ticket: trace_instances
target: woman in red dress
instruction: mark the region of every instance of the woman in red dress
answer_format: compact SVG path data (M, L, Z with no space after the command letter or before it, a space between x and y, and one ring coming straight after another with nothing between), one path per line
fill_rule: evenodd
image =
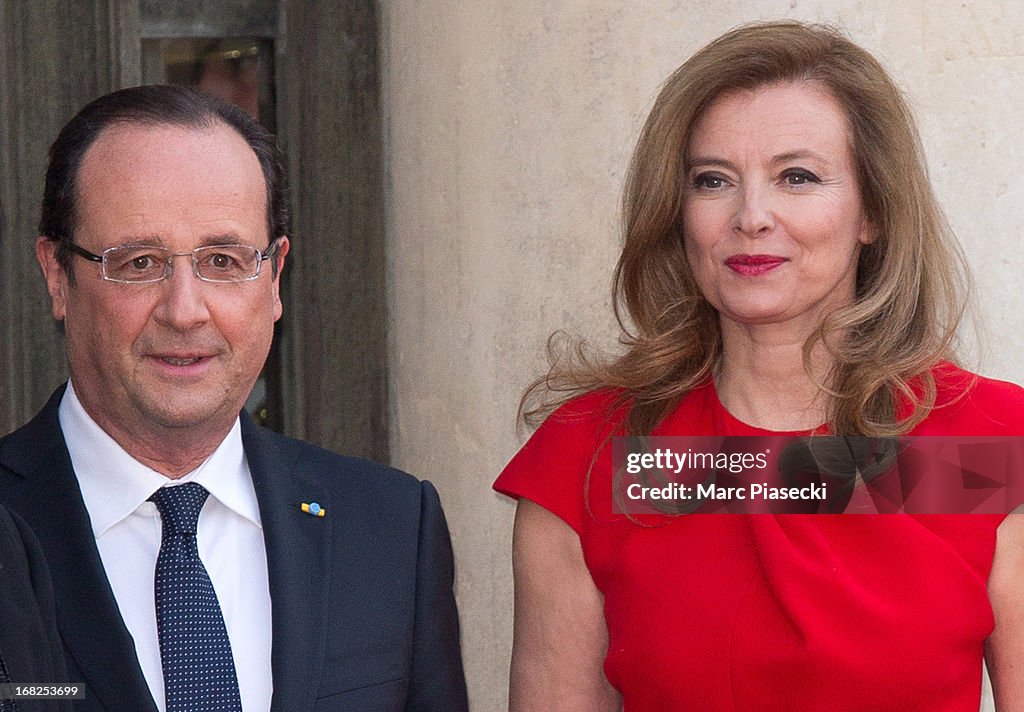
M602 360L576 348L526 395L532 414L551 414L495 482L496 489L519 499L514 535L515 627L510 699L511 711L874 710L977 712L985 654L999 710L1024 710L1024 527L1018 515L695 515L650 527L614 510L610 437L617 435L1024 435L1024 390L968 373L953 363L952 343L962 308L962 261L928 183L916 127L897 87L871 55L831 28L780 21L738 28L699 51L669 78L648 119L633 158L624 199L625 245L615 274L616 302L629 313L622 356Z

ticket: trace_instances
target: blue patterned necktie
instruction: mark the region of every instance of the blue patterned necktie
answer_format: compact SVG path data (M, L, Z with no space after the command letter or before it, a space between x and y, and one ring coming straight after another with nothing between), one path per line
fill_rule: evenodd
M162 538L155 571L155 601L158 633L164 679L167 712L241 712L240 696L230 644L221 610L211 580L198 554L196 535L198 517L209 493L196 482L161 488L150 498L156 505L162 517Z

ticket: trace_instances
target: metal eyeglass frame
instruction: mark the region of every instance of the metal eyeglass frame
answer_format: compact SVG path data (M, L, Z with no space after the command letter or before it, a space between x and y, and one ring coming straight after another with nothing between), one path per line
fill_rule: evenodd
M160 282L170 277L173 272L173 258L181 256L191 256L192 270L194 275L201 281L218 284L229 284L240 283L254 280L258 278L261 271L262 263L274 256L280 243L280 238L275 238L264 252L254 246L241 244L217 245L208 245L195 248L191 251L182 253L169 252L167 258L163 275L157 279L137 280L124 280L108 277L106 269L106 255L112 251L127 247L131 245L119 245L105 249L98 255L68 240L60 240L72 253L91 261L101 263L101 276L106 281L123 284L150 284ZM195 257L195 250L219 247L248 247L256 250L259 256L255 274L249 277L237 280L219 280L206 278L200 274L198 262ZM167 249L157 246L152 246L158 249Z

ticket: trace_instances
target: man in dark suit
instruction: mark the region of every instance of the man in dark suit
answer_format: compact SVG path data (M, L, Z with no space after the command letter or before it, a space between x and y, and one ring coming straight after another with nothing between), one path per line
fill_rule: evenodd
M274 138L238 109L186 89L139 86L107 95L86 106L62 131L51 150L37 251L57 319L64 323L71 377L31 423L0 441L0 498L23 516L39 539L52 572L69 679L86 683L87 697L76 710L147 711L465 710L449 533L434 488L390 468L334 454L260 429L239 412L263 365L281 307L278 284L289 244L282 174Z

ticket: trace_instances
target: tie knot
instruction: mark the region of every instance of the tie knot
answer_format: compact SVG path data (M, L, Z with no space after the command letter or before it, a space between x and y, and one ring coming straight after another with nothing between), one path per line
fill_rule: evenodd
M199 514L209 494L207 490L197 483L186 483L182 485L165 487L158 490L150 498L156 505L162 517L164 536L180 534L196 534Z

